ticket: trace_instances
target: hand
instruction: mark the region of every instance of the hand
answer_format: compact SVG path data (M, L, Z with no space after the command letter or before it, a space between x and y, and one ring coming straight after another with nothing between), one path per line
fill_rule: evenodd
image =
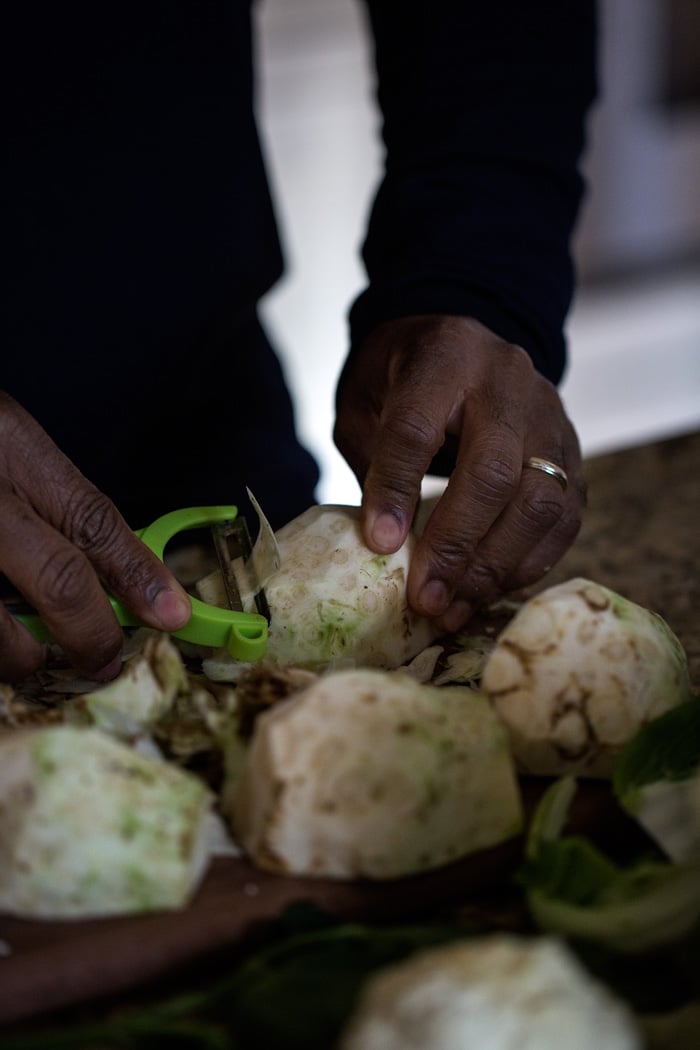
M183 627L192 612L189 598L160 560L138 540L107 497L85 479L31 416L9 396L0 392L0 570L38 612L51 634L77 669L93 679L104 680L115 676L121 665L122 632L101 583L148 625L167 631ZM0 680L16 680L34 671L44 663L45 649L0 604Z
M363 487L363 530L368 547L380 554L398 550L410 528L420 496L421 482L436 454L452 451L454 465L447 486L430 517L415 552L408 579L408 602L417 612L437 619L439 626L449 632L459 629L479 606L539 579L563 554L578 533L585 496L579 442L553 385L537 373L524 350L504 341L474 319L448 316L417 316L384 323L375 329L346 364L338 389L335 441ZM533 455L562 466L569 478L566 491L554 477L522 465Z

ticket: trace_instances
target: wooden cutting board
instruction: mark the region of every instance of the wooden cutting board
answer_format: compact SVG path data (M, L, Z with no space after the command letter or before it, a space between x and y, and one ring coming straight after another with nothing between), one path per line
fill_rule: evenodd
M379 882L282 877L257 870L245 859L225 858L215 860L191 904L181 911L87 921L30 921L0 915L0 937L9 953L0 958L0 1022L15 1021L106 995L122 993L169 974L222 948L241 946L294 903L308 901L341 919L390 920L424 917L453 906L466 904L483 889L508 883L522 856L523 839L519 838L434 871L404 879ZM640 832L616 807L608 785L602 783L582 782L572 810L571 829L595 837L601 844L634 842ZM529 780L522 785L527 812L531 812L547 782Z

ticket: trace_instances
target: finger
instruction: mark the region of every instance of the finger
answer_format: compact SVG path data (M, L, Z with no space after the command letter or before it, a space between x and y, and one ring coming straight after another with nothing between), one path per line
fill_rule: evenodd
M12 494L5 493L1 506L2 528L0 535L0 566L14 585L35 608L52 636L75 666L87 675L108 677L118 671L122 640L122 633L106 595L90 563L84 554Z
M493 394L479 402L464 419L456 465L447 487L432 514L415 552L408 580L409 603L421 614L438 618L445 614L482 540L517 491L524 440L523 410L519 403L510 401L504 393Z
M512 574L506 581L505 589L514 590L531 584L537 581L556 564L573 542L581 527L583 514L586 504L586 485L580 465L576 468L568 470L569 481L567 492L568 497L562 515L552 528L541 537L523 557Z
M163 563L134 534L111 501L81 474L30 416L21 422L23 441L15 443L17 453L12 464L11 478L15 492L34 508L38 516L50 524L85 555L101 579L117 598L148 625L168 632L184 626L191 614L191 604L185 592ZM43 463L40 481L36 478L36 461Z
M534 440L530 434L521 480L521 493L532 518L541 522L541 528L533 530L530 543L521 545L518 550L519 557L512 559L514 568L505 580L505 589L515 589L535 582L557 562L574 540L580 529L587 496L580 445L574 428L564 416L561 446L548 445L543 434ZM563 490L558 479L526 465L530 456L539 456L562 468L567 480ZM561 513L552 515L554 519L548 527L546 520L553 499L561 505ZM546 450L535 454L534 448Z
M420 496L422 481L433 459L443 443L448 422L457 410L461 394L445 375L426 377L424 364L419 367L407 368L387 394L376 435L375 446L363 484L363 526L368 545L379 553L389 553L399 548L408 534Z
M185 591L160 559L135 536L108 497L81 478L81 484L68 502L62 530L75 547L84 554L108 589L144 623L165 631L173 631L185 625L191 615L191 603Z
M44 665L46 657L46 646L38 642L23 625L16 620L0 602L0 680L8 682L18 681L32 673Z
M534 578L522 579L521 568L537 549L543 548L542 554L545 559L560 557L579 528L573 525L574 515L566 510L573 502L567 499L555 479L543 475L541 479L524 476L518 493L495 522L470 559L456 589L454 597L441 619L440 625L448 632L458 630L477 608L528 582L532 582L543 574L546 564L531 562L530 568ZM549 537L546 546L542 537Z
M558 561L572 543L580 528L585 492L577 443L569 443L569 451L548 452L545 458L559 465L567 464L569 480L566 491L555 478L537 470L523 469L517 494L496 521L476 550L457 589L455 598L441 620L441 626L448 631L458 630L476 608L497 598L508 592L535 582Z

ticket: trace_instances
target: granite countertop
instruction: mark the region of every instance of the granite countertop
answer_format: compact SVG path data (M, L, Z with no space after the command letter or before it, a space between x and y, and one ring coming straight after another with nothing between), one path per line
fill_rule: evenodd
M536 589L579 575L588 577L659 613L676 633L687 652L693 688L700 689L700 431L591 458L584 464L588 488L588 506L581 531L570 550Z

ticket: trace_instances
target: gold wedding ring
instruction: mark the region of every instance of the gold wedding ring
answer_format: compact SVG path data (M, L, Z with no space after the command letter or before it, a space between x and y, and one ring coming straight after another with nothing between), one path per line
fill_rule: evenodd
M568 484L568 478L566 473L561 467L550 461L540 457L533 456L528 458L523 464L524 468L529 468L539 470L549 475L557 480L565 491Z

